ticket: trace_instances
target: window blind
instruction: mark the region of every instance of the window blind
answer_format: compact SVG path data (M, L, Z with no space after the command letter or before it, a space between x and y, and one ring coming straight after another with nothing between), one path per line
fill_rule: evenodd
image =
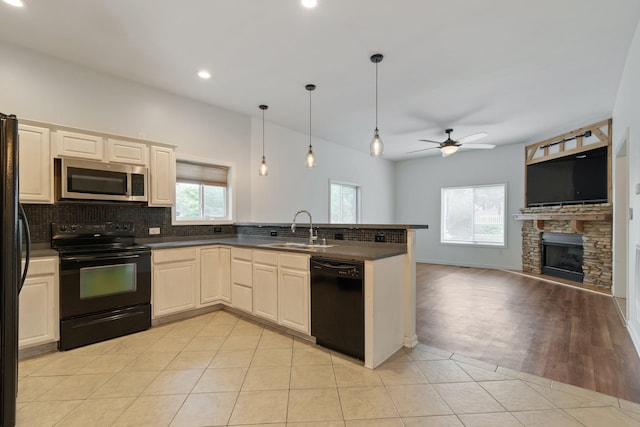
M208 185L221 186L227 186L228 172L228 167L213 165L199 163L181 160L176 160L176 180L180 182L196 183Z

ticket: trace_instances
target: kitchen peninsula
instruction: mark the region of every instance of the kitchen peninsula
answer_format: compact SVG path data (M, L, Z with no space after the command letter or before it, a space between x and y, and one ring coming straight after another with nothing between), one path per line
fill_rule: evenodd
M235 225L236 234L191 236L137 239L152 248L153 272L153 301L154 325L213 309L224 308L305 338L313 340L310 328L310 284L309 261L312 256L348 261L364 262L364 326L365 339L364 366L371 368L376 367L403 346L412 347L417 344L415 329L415 230L429 227L417 225L364 225L326 224L314 226L320 239L324 239L326 243L321 245L305 245L304 232L292 233L289 224L240 223Z

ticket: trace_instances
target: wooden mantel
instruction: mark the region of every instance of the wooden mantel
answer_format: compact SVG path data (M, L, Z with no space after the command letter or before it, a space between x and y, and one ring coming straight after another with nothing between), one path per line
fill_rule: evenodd
M612 221L613 215L612 213L587 213L583 214L577 213L530 213L526 214L514 214L513 217L517 220L533 220L536 228L541 232L544 228L544 220L571 221L573 231L577 233L582 233L584 229L584 222L589 221Z

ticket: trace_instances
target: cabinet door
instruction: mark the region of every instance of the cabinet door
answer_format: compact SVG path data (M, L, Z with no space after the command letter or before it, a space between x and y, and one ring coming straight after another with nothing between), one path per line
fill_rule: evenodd
M154 317L162 316L192 309L196 307L196 299L195 292L197 283L199 286L199 275L197 269L197 261L188 261L172 262L154 265L153 270L153 311Z
M59 337L59 317L57 292L58 288L58 280L57 269L58 257L54 258L44 258L32 259L29 272L19 297L19 347L22 348L57 341Z
M50 134L49 129L26 125L19 125L19 158L20 202L27 203L54 203L53 178L53 159L50 147Z
M272 265L258 264L253 264L253 311L255 315L276 322L278 321L278 302L277 298L278 294L278 268Z
M220 248L200 249L200 304L207 304L217 302L221 296L221 286L222 268L220 256Z
M175 202L176 168L174 150L169 148L154 146L150 146L150 153L149 178L150 185L149 206L173 206Z
M278 292L278 323L284 326L309 334L310 330L309 325L310 287L308 271L297 270L293 270L281 267L279 271Z
M231 249L227 248L220 248L220 299L226 302L231 303Z
M104 159L104 153L103 138L98 136L65 131L60 130L55 132L57 144L58 155L62 157L72 157L103 161Z
M129 141L124 141L113 139L107 139L107 161L112 162L147 166L147 158L148 146L145 144Z

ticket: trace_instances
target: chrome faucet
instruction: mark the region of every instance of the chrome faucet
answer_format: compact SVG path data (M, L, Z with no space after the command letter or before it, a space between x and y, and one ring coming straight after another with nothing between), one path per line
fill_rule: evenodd
M314 234L311 213L306 210L299 210L294 216L293 220L292 221L291 229L292 233L295 233L296 229L296 219L298 215L302 213L306 213L309 217L309 222L310 226L309 231L309 244L314 244L314 242L318 237L317 238L317 234L318 233Z

